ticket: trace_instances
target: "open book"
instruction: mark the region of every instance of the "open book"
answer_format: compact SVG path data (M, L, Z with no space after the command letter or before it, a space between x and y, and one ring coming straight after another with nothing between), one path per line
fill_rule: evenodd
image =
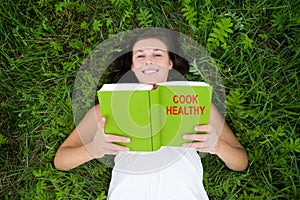
M108 84L104 84L101 89L97 92L102 114L107 119L105 127L105 133L126 136L131 139L131 143L118 143L128 147L133 151L156 151L162 146L180 146L185 142L189 142L182 138L184 134L195 133L194 127L198 125L208 124L209 120L212 92L212 87L203 82L181 81L176 81L172 82L166 82L155 85L128 83Z

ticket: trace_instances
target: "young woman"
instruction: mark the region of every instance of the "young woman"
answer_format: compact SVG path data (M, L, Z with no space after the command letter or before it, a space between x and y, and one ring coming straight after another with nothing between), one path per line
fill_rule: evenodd
M97 105L90 109L82 120L59 148L54 159L55 168L62 170L68 170L76 167L95 158L101 158L106 155L112 154L116 155L115 160L115 165L112 174L112 178L108 194L109 199L208 199L202 182L203 170L200 157L197 152L206 152L212 154L216 154L230 169L238 171L245 170L248 165L248 159L247 154L237 139L216 108L212 106L211 111L210 124L193 127L196 131L207 132L207 134L190 134L184 135L184 139L191 140L195 142L183 144L183 147L163 147L159 151L148 153L140 153L132 152L126 147L115 144L115 142L130 142L130 138L118 136L111 134L106 134L104 130L106 120L101 114L101 107ZM173 69L183 74L188 73L188 65L187 61L178 55L178 44L177 39L161 31L151 29L143 32L137 36L131 44L131 52L125 56L131 56L126 65L116 65L120 68L108 76L115 81L120 79L127 71L131 70L136 78L141 83L152 84L167 81L171 79L170 71ZM88 143L82 142L80 135L90 135L94 138Z

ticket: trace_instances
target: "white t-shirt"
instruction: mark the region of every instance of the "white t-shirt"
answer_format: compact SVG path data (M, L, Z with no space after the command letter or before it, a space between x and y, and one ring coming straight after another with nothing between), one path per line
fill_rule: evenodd
M184 199L195 200L209 199L203 185L203 169L200 157L195 149L178 147L163 147L158 151L149 153L143 152L139 152L119 153L115 159L115 165L112 172L112 177L108 194L108 199L111 200L186 200Z

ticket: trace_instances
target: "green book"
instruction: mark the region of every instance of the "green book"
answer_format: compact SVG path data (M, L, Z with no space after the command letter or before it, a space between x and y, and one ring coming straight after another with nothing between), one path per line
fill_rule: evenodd
M161 146L180 146L187 141L182 138L184 134L195 133L194 126L208 124L209 120L212 95L212 87L204 82L180 81L174 81L172 82L166 82L153 85L129 83L105 84L102 87L97 93L102 114L106 118L105 133L126 136L131 139L130 143L117 143L129 147L131 151L154 151L159 150Z

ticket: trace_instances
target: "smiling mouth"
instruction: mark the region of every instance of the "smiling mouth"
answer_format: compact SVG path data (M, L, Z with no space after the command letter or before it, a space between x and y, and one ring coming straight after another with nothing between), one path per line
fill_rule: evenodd
M142 73L147 74L152 74L157 72L160 70L154 69L146 69L148 70L143 70Z

